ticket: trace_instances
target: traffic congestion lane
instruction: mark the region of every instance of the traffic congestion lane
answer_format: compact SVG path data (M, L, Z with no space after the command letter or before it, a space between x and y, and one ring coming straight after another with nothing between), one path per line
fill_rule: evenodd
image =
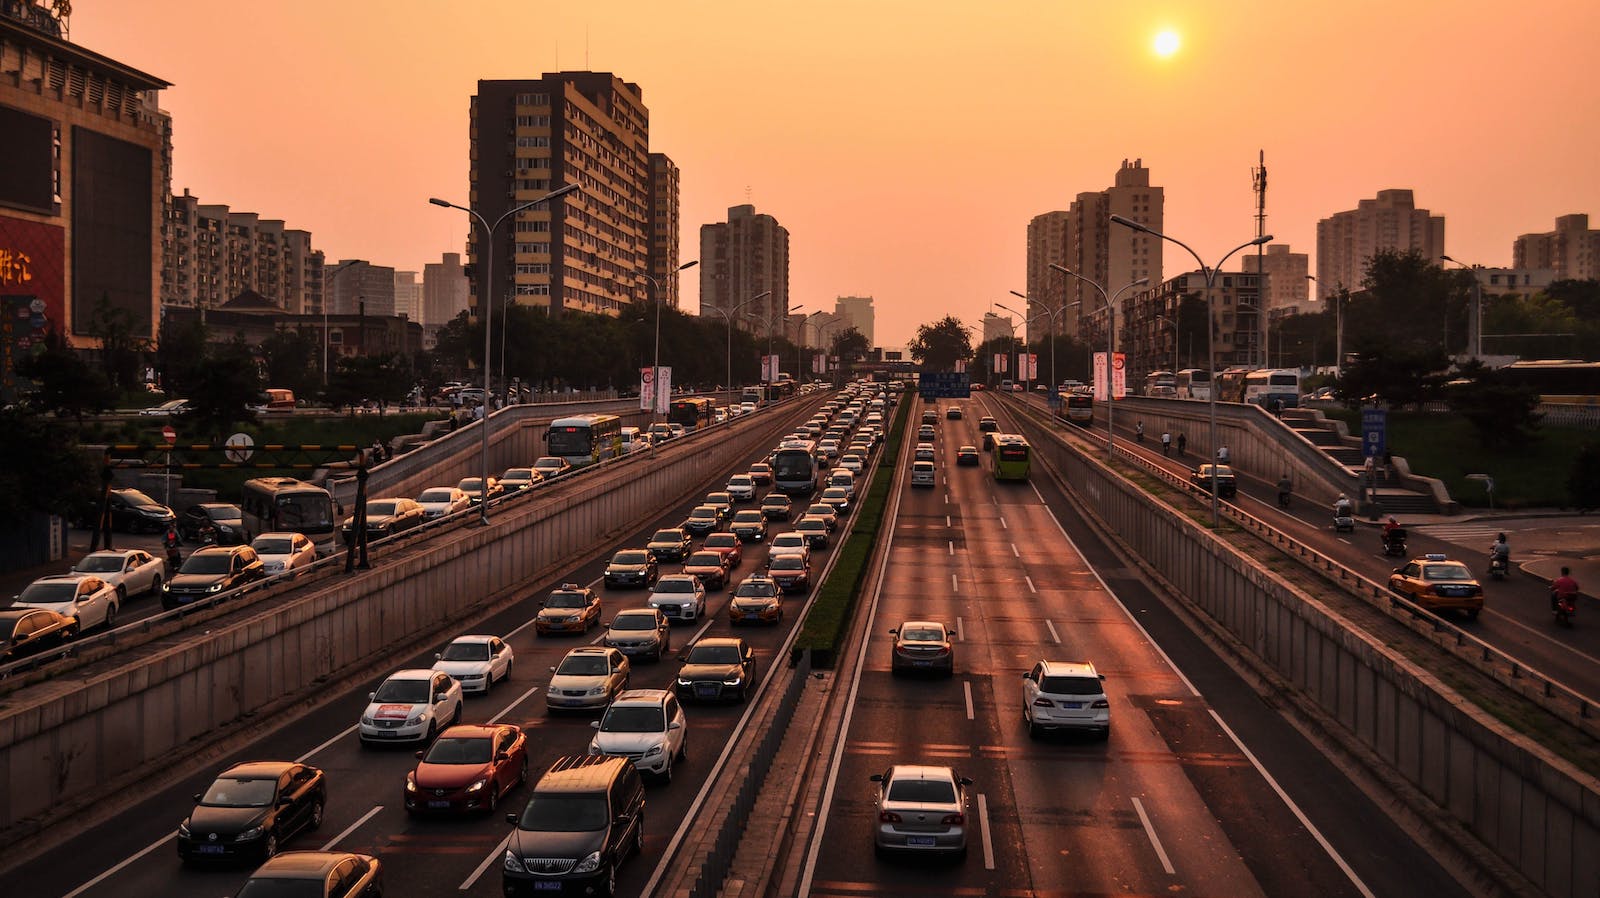
M354 724L367 703L366 692L387 674L385 670L372 682L236 753L236 758L301 757L328 772L330 788L326 823L317 837L302 836L287 847L320 847L322 835L341 835L340 848L376 851L385 861L391 894L498 893L498 845L509 829L502 819L408 820L403 812L403 777L416 760L402 749L362 750L354 734ZM246 878L248 869L185 870L173 858L172 830L192 805L186 795L202 788L227 763L221 762L89 835L126 849L111 876L85 879L71 863L68 849L47 853L17 871L49 886L48 894L63 894L88 884L79 894L166 895L201 889L228 893ZM556 756L584 751L593 732L588 723L597 715L545 718L541 695L549 669L569 649L598 638L598 629L585 638L535 637L530 623L547 591L574 578L571 573L534 589L514 608L499 614L471 631L505 634L518 655L511 679L485 698L467 698L464 722L507 721L529 727L536 750L530 757L531 776ZM626 864L620 878L626 888L637 889L644 881L710 764L693 746L715 746L727 739L746 705L691 705L691 759L672 786L650 789L651 825L646 832L646 861ZM786 617L783 627L738 629L757 648L757 685L794 617ZM665 664L640 666L632 685L669 686L678 665L671 654ZM656 528L677 524L693 499L626 537L618 546L641 545ZM726 591L710 595L709 626L726 631ZM630 598L607 597L606 618L620 607L643 605L648 592L634 592ZM605 557L579 568L578 581L598 584ZM431 652L396 662L391 669L432 666ZM675 647L706 625L674 628ZM508 803L526 799L525 787L507 795ZM753 570L757 563L747 559L743 571ZM819 563L829 550L818 550Z

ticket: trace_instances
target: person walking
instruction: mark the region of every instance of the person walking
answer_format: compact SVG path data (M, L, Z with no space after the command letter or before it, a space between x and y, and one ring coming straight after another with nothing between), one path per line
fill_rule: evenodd
M1178 454L1181 456L1185 454L1187 442L1185 433L1180 432L1177 437L1176 444Z
M1169 430L1164 430L1161 436L1161 440L1163 456L1170 456L1172 445L1172 436Z
M1230 451L1228 446L1224 444L1217 449L1217 460L1219 464L1228 465L1230 460Z

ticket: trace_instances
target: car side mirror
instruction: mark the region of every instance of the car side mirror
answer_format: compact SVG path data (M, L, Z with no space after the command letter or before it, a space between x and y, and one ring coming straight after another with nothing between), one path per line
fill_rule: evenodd
M193 801L198 804L202 799L202 793L194 793L192 796Z
M424 750L418 749L412 754L418 759L422 759L424 755Z
M504 761L509 760L510 756L509 752L503 750L495 753L495 761Z
M518 815L514 813L506 813L505 818L506 822L513 825L516 825L518 821Z
M973 784L973 780L967 777L960 777L958 780L959 784L963 786L969 786Z
M898 628L892 628L887 632L891 635L898 635Z
M446 693L440 692L442 693L436 693L434 697L434 703L440 703L444 701L447 697Z
M598 720L590 721L591 728L598 730L602 723Z
M884 776L881 774L872 774L869 778L870 781L880 783L884 781Z
M555 673L556 671L556 667L552 665L549 669L551 673Z
M681 729L683 725L680 721L673 721L668 724L668 730L674 730Z
M436 661L442 660L442 653L435 653L434 657L435 657Z
M376 692L369 692L369 702L375 701L376 696Z

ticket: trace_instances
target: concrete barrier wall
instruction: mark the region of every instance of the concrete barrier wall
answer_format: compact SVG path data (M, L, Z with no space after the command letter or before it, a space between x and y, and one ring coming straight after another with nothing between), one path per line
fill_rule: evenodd
M1464 826L1509 865L1547 893L1560 898L1591 898L1600 893L1600 783L1468 702L1426 672L1240 553L1176 510L1152 505L1149 497L1032 420L1019 423L1042 462L1049 465L1136 557L1223 627L1442 810Z
M167 769L175 753L191 749L248 716L269 714L315 694L319 687L375 663L396 650L441 638L452 623L507 600L511 590L558 571L658 510L683 500L741 457L764 448L810 413L816 402L803 400L615 463L610 472L551 486L547 499L508 506L488 527L462 526L380 559L375 570L310 584L303 596L253 615L220 620L210 630L141 649L138 659L33 685L9 696L0 708L0 844L26 836L36 815L86 801L137 781L142 772Z

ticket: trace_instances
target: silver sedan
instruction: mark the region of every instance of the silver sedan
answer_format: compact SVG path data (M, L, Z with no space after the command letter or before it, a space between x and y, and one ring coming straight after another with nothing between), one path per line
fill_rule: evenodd
M964 859L967 849L966 813L969 805L968 788L972 782L947 766L895 765L884 774L874 774L871 779L878 787L875 808L874 852L880 857L893 852L949 854Z

